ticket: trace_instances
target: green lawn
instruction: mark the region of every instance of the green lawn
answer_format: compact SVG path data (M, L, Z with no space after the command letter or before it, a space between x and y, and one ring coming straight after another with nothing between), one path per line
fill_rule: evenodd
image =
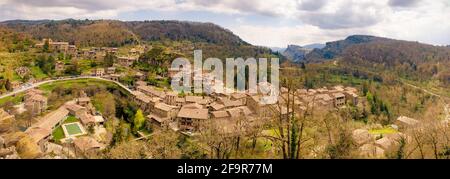
M53 131L52 136L53 136L53 140L57 142L58 142L65 137L64 134L64 132L61 126L57 128Z
M11 96L0 99L0 106L4 104L9 101L13 102L13 104L19 104L23 99L24 94L22 92L21 94L17 94L17 95L13 97L14 96Z
M80 122L79 121L75 116L68 116L66 120L65 119L64 124L76 122Z
M387 128L377 129L373 129L369 130L370 135L371 134L376 134L374 135L381 134L393 134L398 132L398 131L390 127L385 127Z
M34 77L38 79L44 79L48 77L48 75L44 73L43 72L38 66L34 66L31 68L31 72Z
M62 128L62 126L60 126L54 130L52 134L53 138L56 142L58 142L62 139L65 138L64 132ZM64 122L64 124L69 123L77 122L79 121L76 117L72 116L69 116Z
M113 88L121 90L124 94L128 94L126 91L119 87L118 86L117 84L107 81L100 80L96 79L76 79L72 80L64 81L59 81L45 84L40 86L39 89L49 92L53 91L55 88L59 86L59 87L70 88L75 85L79 85L88 86L92 85L93 86L104 86L108 88Z
M78 123L75 123L71 124L65 125L67 131L69 135L74 135L82 133L82 131L79 126Z

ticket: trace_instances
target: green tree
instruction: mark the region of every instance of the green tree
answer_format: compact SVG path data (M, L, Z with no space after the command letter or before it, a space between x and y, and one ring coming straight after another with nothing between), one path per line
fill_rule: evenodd
M338 159L347 158L351 157L351 152L354 147L353 140L350 133L344 129L340 129L337 137L337 142L334 144L329 144L326 148L326 150L328 154L331 159Z
M291 141L290 146L291 144L290 150L291 148L290 157L292 159L296 159L298 153L295 151L297 151L299 134L299 128L297 124L297 119L294 117L292 117L291 126L291 135L290 139Z
M363 84L362 89L363 95L366 96L368 92L369 88L369 86L368 82L365 81Z
M404 159L406 154L405 153L406 139L402 137L399 142L399 146L397 151L396 154L396 159Z
M77 75L81 74L81 70L80 70L78 61L76 60L72 60L71 63L71 65L70 65L66 68L65 73L71 75Z
M113 138L113 144L118 144L124 141L128 141L128 140L131 136L131 128L129 123L128 123L122 118L120 121L118 126L116 127L115 132Z
M48 53L49 51L49 41L47 40L45 40L43 47L43 52Z
M144 125L145 121L145 118L141 109L138 109L135 115L134 120L134 127L135 131L139 131Z
M11 79L6 79L5 86L5 87L7 91L11 91L12 90L12 86L10 80Z
M301 64L301 69L305 70L306 68L306 66L304 62L301 62L300 66Z
M314 88L314 83L310 78L306 77L305 76L305 80L304 84L305 88L310 89Z
M178 96L181 97L185 97L186 95L183 89L179 94Z
M106 56L104 58L104 66L107 67L112 67L116 58L116 56L114 56L114 55L110 53L106 53Z
M56 61L55 60L53 56L48 56L47 58L44 56L38 56L38 58L36 60L37 64L41 70L45 73L49 75L53 74L54 70L54 66Z
M13 80L14 73L12 68L5 68L5 79L12 80Z
M57 59L61 61L64 61L65 59L65 54L63 53L59 53Z

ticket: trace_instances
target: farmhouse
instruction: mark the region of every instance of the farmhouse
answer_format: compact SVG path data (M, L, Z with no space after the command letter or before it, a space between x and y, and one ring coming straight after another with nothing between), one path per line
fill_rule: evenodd
M27 110L34 114L40 114L46 110L47 106L47 97L43 96L43 92L39 90L35 89L30 89L32 90L28 90L24 97L25 103L24 105Z
M117 57L117 63L123 66L129 67L130 66L136 61L138 60L137 58L133 57Z
M36 47L39 48L44 48L45 44L48 43L48 47L50 51L51 50L63 52L69 52L69 48L72 51L77 48L74 46L70 46L68 42L62 42L54 41L51 39L43 39L41 43L36 44Z
M103 144L101 144L91 137L85 136L81 137L79 137L75 139L74 139L73 143L77 153L83 155L89 155L97 152L105 147Z

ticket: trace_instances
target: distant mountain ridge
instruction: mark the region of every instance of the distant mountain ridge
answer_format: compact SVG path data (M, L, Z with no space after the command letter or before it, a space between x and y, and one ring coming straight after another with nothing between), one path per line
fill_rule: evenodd
M437 78L445 84L450 84L450 58L450 48L442 46L435 46L416 42L392 39L380 37L363 35L352 35L343 40L328 42L324 48L320 49L315 49L304 57L306 62L321 62L333 59L333 60L340 59L342 65L359 70L366 69L378 72L390 71L406 77L412 77L429 79L432 78Z
M321 49L325 47L325 44L317 43L312 43L314 44L310 44L302 46L302 47L310 49L317 49L315 48L320 49Z
M187 40L195 42L200 42L231 45L250 45L239 37L228 30L212 23L206 23L182 21L129 21L107 20L79 20L67 19L65 20L39 20L35 21L25 20L16 20L0 22L0 26L6 27L15 31L27 33L38 39L46 38L50 37L56 40L67 41L80 46L118 46L135 41L135 35L142 40Z
M323 44L316 43L314 44L310 44L302 46L296 45L288 45L288 47L282 51L282 55L286 57L288 59L295 63L306 60L305 59L306 55L315 49L320 49L326 46Z
M446 53L448 53L448 48L415 42L400 40L398 40L380 37L364 35L352 35L343 40L340 40L331 42L327 42L325 47L321 49L315 49L305 57L307 61L317 61L331 59L338 57L348 57L357 55L366 60L390 63L384 60L390 59L390 62L400 59L391 59L397 55L402 58L409 57L408 61L418 61L425 60L428 53L431 53L440 60L446 60ZM378 51L373 51L374 49L378 49Z
M282 52L282 56L283 55L288 59L295 63L297 63L301 61L305 60L305 56L312 51L312 49L301 47L303 46L293 45L288 45L288 46L284 52Z
M306 56L307 60L312 61L316 61L320 59L332 59L342 54L344 50L353 45L361 44L378 41L382 41L389 40L386 38L379 37L364 35L352 35L343 40L335 41L331 42L327 42L323 48L321 49L315 49L310 53Z
M154 43L163 45L169 48L175 49L182 54L192 56L193 49L202 49L205 58L212 57L224 59L231 57L235 58L240 57L246 58L251 57L259 57L269 55L274 55L270 49L265 47L255 46L246 42L229 30L212 23L207 23L184 21L167 20L147 21L130 21L108 20L81 20L68 19L64 20L39 20L35 21L27 20L16 20L0 22L0 27L10 31L28 35L38 42L45 38L50 38L56 41L65 41L75 45L80 48L96 46L97 47L119 47L130 44L135 45L142 42L147 43Z

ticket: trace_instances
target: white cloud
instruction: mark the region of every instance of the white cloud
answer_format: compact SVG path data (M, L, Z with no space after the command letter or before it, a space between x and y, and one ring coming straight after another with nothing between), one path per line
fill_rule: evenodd
M303 45L315 43L323 43L336 40L342 39L350 35L357 34L372 34L367 29L359 28L348 30L350 29L324 30L312 25L302 25L291 27L286 26L282 27L250 26L252 25L242 25L229 28L234 32L239 35L244 39L255 45L260 45L272 47L284 47L288 44L294 44Z
M109 19L119 18L120 14L141 11L156 12L201 12L217 14L223 14L233 19L237 23L225 26L247 41L254 44L272 46L284 46L288 44L302 44L341 39L348 35L357 34L368 34L436 44L450 44L450 38L450 23L446 20L450 18L450 2L446 0L423 1L419 0L381 0L377 1L367 0L251 0L244 1L236 0L101 0L95 1L83 0L0 0L0 20L21 19L48 19L83 18L96 19L104 18ZM269 27L251 20L264 21L264 17L272 19L277 19L281 22L289 22L293 24L274 24ZM222 24L219 19L214 23Z

